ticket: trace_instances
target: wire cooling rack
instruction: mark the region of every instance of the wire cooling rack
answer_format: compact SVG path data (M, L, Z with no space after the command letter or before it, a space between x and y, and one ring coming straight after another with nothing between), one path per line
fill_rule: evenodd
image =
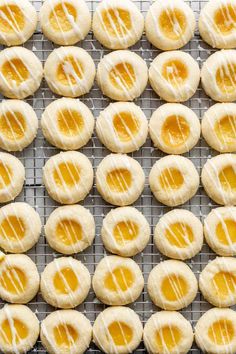
M52 211L58 206L48 195L42 183L42 168L50 156L58 153L57 149L48 144L43 137L40 128L37 137L33 143L22 152L14 154L22 161L26 169L26 181L21 195L17 197L15 201L23 201L28 203L36 209L40 215L43 225ZM165 155L155 149L148 138L144 146L137 152L129 154L140 162L146 174L146 184L142 195L134 205L145 215L151 226L152 235L156 224L160 217L170 209L158 203L152 195L148 185L148 175L155 161ZM93 245L80 254L76 254L75 258L80 259L88 268L92 276L96 266L106 253L101 241L100 232L103 218L110 210L112 206L105 203L99 195L94 184L89 196L81 204L88 208L94 216L96 224L96 235ZM145 288L138 300L131 306L138 314L144 324L152 314L158 310L151 302L148 296L146 285L148 275L153 267L165 258L157 250L152 240L142 253L134 257L135 261L140 265L145 279ZM27 253L36 264L40 273L43 271L44 267L56 257L61 256L49 247L42 232L38 244ZM202 220L211 210L214 205L206 195L201 185L196 195L187 203L180 207L191 211ZM44 79L40 88L33 97L26 100L34 109L39 119L46 106L57 98L49 89ZM34 35L24 46L34 52L43 63L55 46L44 37L39 29ZM204 43L196 30L195 37L182 49L186 52L190 53L200 66L214 50ZM92 111L95 117L109 104L110 100L103 96L96 83L89 94L80 98ZM88 156L95 170L100 161L109 153L100 143L94 134L89 143L79 151ZM197 146L184 155L192 160L200 173L207 159L215 154L201 138ZM163 103L148 85L143 95L134 102L141 107L149 120L152 113ZM181 312L191 323L194 327L200 316L210 307L199 293L193 303ZM86 315L92 323L105 306L98 301L91 289L87 300L76 309ZM193 110L201 120L203 113L214 103L204 94L200 86L195 95L185 104ZM91 31L83 42L77 44L88 51L97 65L101 58L110 51L98 44ZM147 40L144 33L141 40L130 49L140 55L149 65L159 52ZM197 277L209 260L214 258L215 254L204 244L201 253L187 262ZM35 299L29 303L29 307L36 313L40 321L55 309L46 304L39 293ZM206 1L191 0L187 1L195 13L197 18L202 7ZM135 2L144 15L151 4L152 0L139 0ZM31 353L46 353L39 339ZM93 13L99 0L86 1ZM87 353L97 353L101 352L92 343ZM31 3L39 10L43 0L35 0ZM145 353L146 351L142 343L135 353ZM194 344L190 353L202 353ZM4 305L0 299L0 308Z

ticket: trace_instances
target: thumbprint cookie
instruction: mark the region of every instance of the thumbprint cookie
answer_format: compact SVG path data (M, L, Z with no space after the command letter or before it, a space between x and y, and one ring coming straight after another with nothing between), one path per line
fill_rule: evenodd
M98 166L96 174L96 186L99 193L100 193L104 200L111 204L120 206L124 206L129 205L133 203L138 199L142 192L144 188L145 179L145 175L140 164L134 159L127 155L117 154L110 154L103 159Z
M97 7L93 19L93 25L92 27L94 35L99 42L106 47L112 49L125 49L135 44L141 37L143 32L144 26L144 20L142 15L135 4L130 0L103 0Z
M87 296L89 292L91 283L90 275L88 269L79 261L71 257L60 257L62 258L57 258L46 266L41 276L41 280L40 287L42 295L45 301L49 304L55 307L64 308L73 308L77 306L83 302Z
M18 158L8 153L0 152L0 203L4 203L10 201L14 199L19 195L22 190L25 178L25 169L23 165Z
M111 103L105 110L101 111L99 116L96 121L96 131L100 141L110 150L117 153L129 153L138 150L146 141L148 133L148 122L146 117L140 108L140 107L130 102L117 102L115 103Z
M149 294L151 298L155 305L165 310L179 310L186 307L192 303L197 294L198 286L197 280L194 274L188 265L183 262L175 260L168 260L160 263L152 269L149 275L147 285Z
M40 329L38 320L36 316L28 307L24 305L20 305L6 304L0 311L0 351L7 354L12 353L23 354L31 350L35 344L38 338Z
M134 207L122 207L113 209L108 213L104 219L102 224L101 235L103 243L105 247L109 252L125 257L131 257L141 252L147 245L149 241L150 237L150 227L147 220L143 214Z
M14 0L5 0L1 1L0 10L0 44L9 46L18 45L25 43L33 34L36 29L37 25L37 14L35 9L28 0L20 0L22 1Z
M39 275L35 264L27 255L19 254L8 254L10 255L5 255L4 259L0 263L0 298L8 302L13 303L26 303L33 299L37 293L39 288Z
M41 121L41 125L44 137L46 138L48 142L60 149L65 150L76 150L87 144L92 135L94 127L94 117L88 107L78 99L66 98L62 98L57 100L56 100L49 104L42 115Z
M207 43L211 46L215 48L225 49L236 48L236 28L235 24L236 20L236 0L209 0L206 4L201 11L199 19L199 31L202 38Z
M176 259L183 260L191 258L195 256L201 250L203 243L203 227L199 219L191 212L187 210L181 209L176 209L167 213L161 217L155 228L154 237L154 242L157 247L165 256Z
M168 103L159 107L152 115L149 124L149 129L150 135L155 147L159 149L168 154L181 154L185 153L189 151L196 145L200 138L200 131L201 133L200 123L198 118L194 112L186 106L179 104L172 103Z
M52 248L61 253L66 254L72 254L76 253L81 252L92 244L95 236L95 224L94 219L90 211L82 206L78 205L69 205L67 206L63 206L56 209L51 213L46 223L45 228L45 233L47 241Z
M138 315L131 309L127 307L117 306L107 308L98 315L94 323L93 330L93 340L100 349L107 354L119 354L132 353L139 345L142 339L143 331L142 324Z
M94 291L98 299L104 303L108 305L125 305L134 302L140 295L144 286L144 281L142 273L138 265L131 258L127 258L116 256L107 256L102 259L98 264L95 271L92 283Z
M186 101L192 97L195 93L198 87L200 79L200 70L198 65L196 61L188 53L181 51L171 51L169 52L164 52L158 55L151 64L149 71L149 80L152 87L155 92L164 100L168 102L182 102Z
M201 79L202 85L207 95L211 97L213 100L221 102L231 102L236 100L236 50L222 50L216 52L209 57L204 63L201 72Z
M232 353L236 352L236 312L231 309L212 308L203 314L198 321L195 328L195 340L198 346L203 352L210 353L215 353L219 354Z
M90 160L83 154L76 151L69 151L67 152L62 152L53 156L48 160L43 168L43 180L46 188L51 198L62 204L74 204L84 199L92 188L93 182L93 170Z
M40 86L43 75L43 71L42 64L33 52L23 47L12 47L2 50L0 53L0 93L9 98L23 99L33 94L37 91Z
M151 170L149 177L149 182L151 190L157 200L162 203L168 206L177 206L183 204L193 197L197 191L199 184L199 176L197 171L193 163L188 159L182 156L169 155L162 158L155 163Z
M41 230L41 222L39 214L32 208L29 204L21 202L17 202L15 203L11 203L4 206L0 209L0 246L4 251L14 253L22 253L27 251L33 247L37 242L39 238Z
M225 205L236 205L236 154L221 154L207 160L203 168L202 173L202 183L205 190L209 197L218 204Z
M171 0L164 0L166 1L156 0L150 7L146 16L145 23L145 28L147 39L156 47L162 50L171 50L178 49L182 47L190 41L194 35L196 24L195 16L191 8L182 0L175 0L174 2Z
M68 47L60 47L54 50L48 57L46 61L44 69L44 73L45 79L51 91L57 94L62 96L73 97L78 97L85 94L89 92L94 82L95 74L95 66L93 60L89 54L84 49L73 46Z
M74 0L45 0L40 10L40 15L39 15L41 27L44 34L48 39L57 44L62 45L72 45L84 39L88 33L90 29L91 25L91 15L85 1L81 0L80 1Z
M97 81L100 88L103 94L114 100L119 101L131 101L138 97L142 94L146 87L148 80L148 71L147 66L145 62L140 56L133 52L126 50L117 50L119 51L114 51L108 54L103 57L98 65L97 76Z

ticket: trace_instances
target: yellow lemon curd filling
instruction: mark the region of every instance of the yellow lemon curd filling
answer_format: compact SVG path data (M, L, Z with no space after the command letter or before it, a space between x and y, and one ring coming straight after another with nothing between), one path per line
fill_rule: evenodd
M188 76L188 69L185 64L185 63L179 60L169 60L163 65L162 70L162 74L165 79L173 86L179 86L183 84L186 80Z
M121 291L125 291L133 285L134 279L133 274L131 270L125 267L118 267L108 273L104 280L104 283L105 287L111 291L117 292Z
M171 224L167 227L166 228L165 232L165 236L170 244L176 247L180 248L184 248L189 246L194 240L194 236L192 228L187 224L185 223L178 222Z
M25 232L26 230L25 225L22 219L18 217L13 215L8 215L10 216L5 217L1 223L0 226L0 236L13 242L20 240L25 236Z
M13 87L18 86L24 82L29 78L29 72L27 68L21 59L15 58L12 59L4 62L4 63L1 68L2 75L3 75L10 86Z
M116 65L110 70L109 74L109 78L111 82L117 89L122 90L127 90L131 89L134 85L136 80L136 77L135 72L133 67L130 63L124 62L123 62Z
M229 245L236 242L236 223L234 220L230 219L226 219L223 221L218 223L216 227L216 235L219 241L223 244L228 246Z
M0 162L0 189L3 189L8 186L11 182L11 177L12 173L10 167L4 163Z
M115 192L123 192L127 191L130 187L132 183L132 176L129 170L124 168L119 168L121 169L115 169L108 173L106 177L106 181L110 189Z
M64 58L58 66L57 71L57 78L60 83L66 86L69 86L77 84L79 80L83 78L84 71L82 63L78 60L72 56L67 56L69 57Z
M235 30L236 16L236 7L231 4L227 4L229 5L221 5L217 10L215 13L214 18L214 22L216 27L218 31L220 31L222 35L228 35L234 28Z
M119 245L124 245L136 239L138 235L139 231L139 226L134 222L127 220L129 221L123 221L116 224L113 231L113 235L116 241Z
M186 29L187 24L187 20L185 15L184 12L179 9L175 8L169 8L161 12L159 19L159 27L162 33L168 38L172 40L178 40L184 33Z
M236 116L232 115L227 115L223 117L220 120L215 123L214 129L218 139L224 144L229 144L227 145L234 144L236 141Z
M8 139L13 141L22 139L24 136L26 128L26 123L23 115L19 112L9 112L9 111L4 114L0 116L0 130L3 135Z
M78 166L71 162L62 162L54 169L54 173L53 174L55 182L58 186L63 188L64 186L71 188L78 184L80 180L80 170Z
M221 271L217 273L216 273L213 278L212 280L212 284L216 291L218 296L225 297L231 294L231 293L235 293L236 289L236 277L232 274L229 272L225 271Z
M156 338L156 345L159 352L164 352L167 348L170 352L172 350L180 343L182 336L180 329L178 327L171 325L166 325L159 329L156 333L155 340Z
M0 13L2 14L0 18L0 31L7 33L17 33L22 30L23 30L25 24L25 20L24 15L21 10L17 5L10 4L8 5L0 6Z
M236 173L233 167L231 166L227 166L220 171L218 177L222 187L224 190L229 192L231 191L235 191L236 189Z
M184 117L177 115L174 115L167 117L162 127L161 134L162 139L166 145L170 146L171 147L176 147L180 146L184 144L188 138L190 133L190 129L189 125L185 119Z
M24 291L27 284L27 280L25 275L23 271L15 267L7 267L1 274L0 279L0 283L3 288L7 291L13 294L18 294L23 292Z
M71 268L67 267L62 269L55 274L53 281L54 286L57 292L61 294L68 294L75 291L79 286L79 282L77 277L75 273Z
M184 278L181 276L173 274L169 274L171 275L165 277L162 282L161 286L161 290L164 297L169 301L176 301L182 298L187 295L188 289L188 285Z
M70 325L66 324L62 323L64 324L59 324L59 325L53 328L53 332L55 341L58 347L63 347L66 349L68 349L75 344L75 343L78 339L78 332Z
M182 186L184 182L184 178L181 172L176 168L167 168L163 170L159 177L159 182L162 189L167 190L177 190L182 187Z
M220 319L222 320L215 321L208 329L208 335L211 341L216 344L219 345L224 345L229 344L232 340L234 336L234 329L232 321L225 319Z
M65 245L68 246L72 245L76 243L80 240L82 239L82 229L81 224L73 220L65 219L59 222L56 227L56 236L59 240L61 242Z
M133 113L129 112L121 112L119 113L114 115L113 120L113 124L115 131L119 138L121 142L127 142L131 140L136 136L138 132L140 127L140 123L139 122L136 118Z
M26 324L19 320L14 318L12 319L8 319L4 320L1 324L0 337L3 341L5 344L12 345L17 344L22 340L23 340L27 337L29 332L27 327Z
M79 111L75 110L67 109L63 109L58 113L57 122L59 129L61 132L63 134L70 137L73 136L77 135L83 130L84 126L84 120L82 116Z
M119 8L114 8L116 9L110 8L112 9L103 10L101 15L102 17L102 24L105 29L109 34L110 35L116 37L123 37L130 31L132 27L132 23L130 14L127 10Z
M56 5L51 12L49 16L50 25L52 26L55 31L60 31L67 32L73 29L73 22L75 22L77 17L77 13L75 7L68 3L64 2L63 2Z
M229 94L234 92L236 87L236 64L229 64L225 65L222 65L217 69L216 74L216 82L220 90L224 93L225 93Z
M118 321L114 321L108 326L108 330L110 335L111 336L113 341L116 346L121 346L128 345L131 341L133 337L133 330L126 323Z

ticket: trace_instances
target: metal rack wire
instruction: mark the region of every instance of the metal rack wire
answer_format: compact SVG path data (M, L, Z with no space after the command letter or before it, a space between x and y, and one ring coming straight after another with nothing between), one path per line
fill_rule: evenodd
M42 167L50 156L59 153L57 149L49 145L43 137L41 130L39 130L37 137L33 143L22 152L15 154L23 163L26 169L26 180L22 194L15 200L27 202L39 212L44 225L49 215L58 205L48 196L42 183ZM93 275L97 263L106 253L101 241L100 232L103 218L112 207L104 202L94 186L90 194L82 204L89 209L95 217L96 227L96 237L92 246L74 257L84 262ZM159 217L169 210L154 199L146 182L144 192L135 205L147 218L151 226L152 234ZM36 264L40 273L46 265L59 255L49 247L42 233L38 244L32 249L28 253ZM142 253L134 257L135 261L140 265L146 281L151 270L159 261L166 259L158 251L151 241ZM138 151L130 155L140 162L147 177L154 162L165 154L153 148L149 137L144 146ZM191 211L202 220L210 211L213 205L200 186L197 195L182 207ZM55 46L45 39L39 29L24 46L32 51L44 62ZM56 98L43 80L41 87L32 98L27 99L37 114L39 119L46 106ZM195 37L183 49L194 57L200 65L214 50L205 44L196 31ZM80 99L93 111L95 118L109 103L109 99L103 96L95 83L90 93ZM88 156L95 169L102 158L109 153L100 143L97 137L93 135L92 140L80 151ZM202 138L196 147L184 156L190 158L200 172L207 158L215 154L206 144ZM149 118L155 109L163 103L148 85L143 95L134 102L139 105ZM200 293L192 304L181 312L194 325L199 318L210 306L204 300ZM144 323L157 308L150 302L145 285L144 290L139 299L131 306L139 315ZM201 118L205 110L213 104L200 87L195 94L186 104ZM89 52L97 65L103 55L110 52L98 43L90 32L84 41L78 44ZM97 315L104 307L96 298L92 290L86 301L76 309L82 312L93 322ZM159 51L151 46L144 35L138 44L130 48L145 59L148 65L155 58ZM216 256L205 244L201 253L192 259L188 263L197 276L209 260ZM41 320L54 309L45 303L39 293L34 300L28 306L37 313L37 317ZM206 0L191 0L187 1L194 11L197 17ZM144 15L153 0L134 0ZM46 353L39 340L31 353ZM99 0L86 1L93 13ZM88 353L97 353L101 352L92 343ZM43 0L34 0L33 5L39 10ZM142 343L135 353L146 352ZM190 353L200 353L199 349L193 345ZM0 308L4 304L0 303Z

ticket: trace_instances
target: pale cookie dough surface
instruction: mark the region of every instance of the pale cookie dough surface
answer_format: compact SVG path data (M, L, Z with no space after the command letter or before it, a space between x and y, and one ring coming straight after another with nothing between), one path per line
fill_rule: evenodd
M38 291L39 287L39 275L35 264L27 255L19 254L5 255L4 259L0 263L0 298L8 302L13 303L26 303L30 301L34 298Z
M40 86L43 75L43 68L41 63L33 52L23 47L12 47L2 50L0 53L0 93L9 98L23 99L33 94L37 91Z
M21 0L20 2L17 0L2 0L0 6L0 15L1 13L0 22L0 44L9 46L18 45L25 43L33 34L36 29L37 25L37 14L35 9L33 5L27 0Z
M201 70L201 81L203 88L208 96L210 96L213 100L221 102L232 102L236 100L236 83L235 79L236 71L236 50L222 50L216 52L210 56L208 58L204 63Z
M144 20L143 16L140 12L137 7L132 1L128 0L103 0L97 7L93 17L93 23L92 28L94 35L98 41L106 47L112 49L125 49L135 44L141 37L143 32L144 26Z
M209 108L204 114L202 121L202 133L204 138L210 147L222 153L232 152L236 152L236 103L217 103Z
M218 204L225 205L236 205L236 154L223 154L222 155L218 155L210 159L208 159L202 170L202 183L205 190L209 197Z
M121 208L112 209L106 216L103 220L102 226L101 233L102 240L105 247L109 252L125 257L131 257L143 251L149 242L151 230L147 220L143 214L134 207L119 207Z
M158 160L154 165L151 170L149 177L149 182L151 190L157 200L162 203L168 206L177 206L183 204L193 197L197 191L199 184L199 176L197 171L193 163L188 159L184 157L180 156L172 155L168 155Z
M199 120L195 113L190 109L188 107L181 104L171 103L166 104L162 105L153 113L149 122L149 131L150 135L155 147L159 149L168 154L181 154L185 153L189 151L196 145L200 138L201 129Z
M199 19L199 31L202 38L207 43L214 48L226 49L235 48L236 46L236 28L235 24L236 18L236 0L209 0L205 5L201 11Z
M0 246L4 251L14 253L22 253L27 251L33 247L38 241L40 234L42 225L39 214L28 204L23 202L14 202L16 203L11 203L4 206L0 209Z
M144 279L141 271L138 265L131 258L127 258L116 256L106 256L99 262L96 268L92 282L94 291L98 299L102 302L108 305L126 305L135 301L140 295L143 289L144 285Z
M76 151L69 151L67 152L62 152L53 156L48 160L43 168L43 180L46 188L51 198L62 204L74 204L84 199L92 188L93 182L93 170L90 160L83 154Z
M220 207L212 210L207 216L204 221L204 234L206 241L213 251L218 254L222 256L236 256L236 236L235 232L236 224L236 207Z
M90 211L82 206L78 205L70 205L68 206L63 206L56 209L51 213L46 223L45 228L45 233L47 241L52 248L61 253L66 254L72 254L76 253L81 252L92 244L95 236L95 224L94 219Z
M92 113L88 107L78 99L68 98L61 98L50 103L42 114L41 123L43 134L47 141L58 148L64 150L76 150L87 144L92 135L94 127L94 118Z
M186 307L193 302L197 294L198 286L197 280L194 274L188 265L183 262L175 260L167 260L160 263L153 268L149 275L148 280L147 286L149 295L156 306L157 306L165 310L179 310Z
M98 65L97 74L97 82L100 88L104 95L114 100L119 101L132 101L141 95L145 89L148 81L148 70L147 66L145 62L140 56L135 53L128 50L117 50L119 51L114 51L108 54L103 57Z
M204 352L215 354L236 353L236 313L233 309L228 309L212 308L203 314L198 321L195 328L195 340L199 348Z
M89 92L93 85L96 71L94 62L90 55L83 49L78 47L72 46L67 47L60 47L54 50L48 57L45 64L44 69L44 73L45 79L51 91L57 94L62 96L73 97L78 97L85 94Z
M195 16L191 8L184 1L180 0L175 0L174 2L171 0L167 0L163 1L159 0L153 3L150 7L146 16L145 23L145 30L147 38L154 46L160 49L165 50L171 50L178 49L182 47L188 43L194 35L196 24Z
M236 259L232 257L217 257L212 261L208 263L201 273L199 279L199 287L201 292L205 299L213 305L217 307L230 307L236 305Z
M198 87L200 79L200 71L199 67L197 63L188 53L181 51L172 51L168 52L164 52L158 55L153 61L150 66L149 71L149 80L152 87L155 92L164 100L168 102L182 102L186 101L192 97L195 93Z
M40 338L44 347L49 354L63 354L67 353L74 354L82 354L86 351L90 344L92 337L92 327L89 320L81 313L75 310L59 310L49 314L42 322L41 325Z
M143 328L140 320L138 315L131 309L127 307L117 306L112 307L108 307L98 315L95 321L93 328L93 340L100 349L107 354L127 354L133 352L139 345L141 341L143 333Z
M144 327L144 343L148 353L153 354L153 353L160 354L177 354L175 353L187 354L191 348L193 342L194 336L193 331L191 325L180 313L173 311L161 311L152 315L146 323Z
M134 203L139 197L144 189L145 177L144 173L140 164L134 159L127 155L117 154L110 154L103 159L98 166L96 174L96 186L99 193L100 193L104 200L111 204L121 206L125 206Z
M72 45L84 39L88 33L90 29L91 25L91 15L89 11L88 7L85 1L81 0L80 1L74 0L45 0L40 10L39 18L41 27L44 34L48 39L57 44L62 45Z
M33 348L36 342L39 335L39 322L36 316L27 306L23 305L10 305L6 304L0 311L0 348L1 352L8 354L14 353L21 354L25 353Z
M146 117L140 107L130 102L115 102L117 103L112 103L102 111L96 121L96 131L100 141L112 152L121 153L129 153L140 149L141 147L146 141L148 133L148 122Z
M175 209L169 212L168 212L161 217L155 228L154 235L154 242L156 246L165 256L176 259L182 260L189 259L195 256L201 250L203 243L203 227L199 219L191 212L187 210L181 209Z
M62 257L56 259L48 264L41 275L41 280L40 287L42 295L45 301L49 304L55 307L64 308L73 308L77 306L83 302L87 296L90 290L91 282L90 274L87 268L79 261L71 257Z
M23 165L18 158L8 153L0 152L0 203L8 202L12 200L19 195L22 190L25 178L25 169Z
M0 147L5 150L10 152L13 151L22 151L26 147L31 144L36 136L38 128L38 119L32 107L27 103L21 100L15 100L3 100L0 104Z

